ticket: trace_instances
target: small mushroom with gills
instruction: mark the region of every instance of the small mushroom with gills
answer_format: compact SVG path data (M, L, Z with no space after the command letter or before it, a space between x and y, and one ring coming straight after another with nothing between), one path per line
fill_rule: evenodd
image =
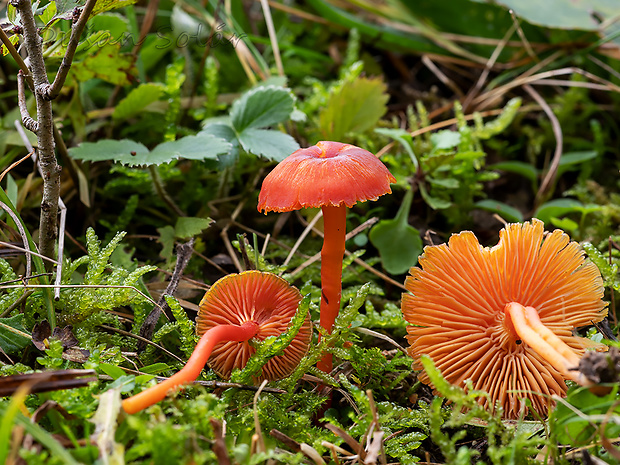
M227 275L213 284L202 299L196 325L200 339L193 353L184 368L170 378L138 394L123 400L122 406L126 413L136 413L164 399L170 390L196 379L206 363L222 378L228 378L235 368L242 369L256 350L248 343L253 337L262 340L270 336L277 336L285 331L296 312L301 298L299 291L283 279L275 275L258 271L247 271L237 274ZM308 350L312 333L311 323L308 315L301 328L289 346L284 350L282 355L275 356L266 363L257 381L282 379L290 374Z
M492 248L482 247L471 231L453 235L447 244L426 247L418 262L421 268L413 267L404 285L411 292L403 295L402 308L408 327L409 353L415 359L414 368L421 369L420 355L427 354L450 383L465 387L468 379L474 389L488 391L489 398L480 398L480 402L493 408L498 401L505 417L515 419L524 413L525 406L518 400L523 397L530 399L533 410L544 416L548 411L550 395L564 396L567 390L564 380L569 379L585 385L591 384L576 370L580 359L586 349L606 350L604 345L573 335L574 328L591 325L604 319L607 311L603 296L603 281L596 266L587 260L578 244L559 229L545 235L543 222L533 219L531 223L509 224L500 233L500 242ZM423 372L418 377L426 384L430 383L428 376Z
M265 178L259 195L258 210L266 213L270 211L284 212L308 208L322 208L324 223L324 241L321 253L321 278L322 294L320 308L320 326L330 333L340 309L342 269L342 264L345 247L346 225L346 210L359 202L374 200L383 195L391 192L390 183L397 182L381 161L371 153L356 146L330 141L320 141L316 145L296 151L278 164ZM332 367L332 354L326 354L317 366L324 372L330 372Z

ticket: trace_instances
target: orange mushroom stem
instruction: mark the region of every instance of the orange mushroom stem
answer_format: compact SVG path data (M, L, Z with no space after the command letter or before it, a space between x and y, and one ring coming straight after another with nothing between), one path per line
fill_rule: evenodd
M320 308L320 325L329 335L332 331L335 320L339 313L342 287L342 266L345 247L346 225L346 206L322 206L324 225L324 241L321 253L321 276L322 290ZM332 368L332 354L326 353L318 363L317 367L324 372L330 372Z
M240 325L227 324L214 327L205 332L200 339L187 363L183 369L168 379L138 394L123 400L122 406L125 411L130 414L136 413L164 399L171 390L196 379L212 353L214 346L223 341L233 341L240 342L249 340L257 334L259 326L255 321L248 321Z
M536 309L530 306L526 307L516 302L509 302L505 308L505 312L509 329L515 333L519 338L531 347L566 378L574 381L579 384L588 386L592 384L586 377L577 370L581 358L565 343L548 328L542 322Z

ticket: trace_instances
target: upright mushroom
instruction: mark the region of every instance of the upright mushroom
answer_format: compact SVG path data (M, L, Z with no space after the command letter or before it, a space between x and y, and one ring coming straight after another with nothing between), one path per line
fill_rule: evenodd
M506 418L518 418L526 408L518 400L524 397L529 398L533 409L544 416L547 412L550 395L564 395L567 389L564 378L580 381L575 372L579 358L587 348L604 348L590 340L572 335L574 328L599 323L606 315L606 305L603 301L603 282L597 267L586 259L578 244L571 241L564 232L556 230L545 236L543 223L536 219L522 224L509 224L500 233L500 242L492 248L483 248L471 232L463 232L452 236L447 244L426 247L419 261L420 268L412 268L404 286L411 292L403 295L402 311L410 325L407 329L411 356L415 359L414 368L421 369L420 355L429 355L450 383L465 386L468 379L474 388L489 392L489 398L481 398L480 402L493 408L498 401ZM422 372L419 380L428 384L430 379Z
M315 145L295 152L278 164L264 180L259 196L258 210L266 213L270 211L283 212L307 208L321 207L324 220L324 241L321 253L321 277L322 295L320 307L320 324L329 334L340 309L342 264L345 247L346 223L346 208L367 200L375 200L382 195L391 193L390 184L396 181L384 164L371 153L358 147L337 142L321 141ZM327 353L317 366L322 370L329 373L332 367L332 355Z
M301 297L298 290L276 275L257 271L248 271L225 276L212 285L201 301L197 321L197 333L201 338L184 368L169 379L123 401L122 406L127 413L135 413L164 399L170 390L197 378L206 363L222 378L228 378L235 368L243 368L255 350L248 341L253 338L260 340L283 333L297 310ZM264 367L258 380L276 380L288 376L307 352L312 333L309 315L290 345L279 355L269 360Z

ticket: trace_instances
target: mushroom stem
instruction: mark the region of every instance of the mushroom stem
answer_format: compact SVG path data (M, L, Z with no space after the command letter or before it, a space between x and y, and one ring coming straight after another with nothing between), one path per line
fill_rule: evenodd
M170 390L197 378L210 356L215 345L223 341L233 341L240 342L249 340L257 334L258 324L252 320L239 325L224 325L216 326L206 331L200 339L184 368L168 379L138 394L123 400L122 406L125 411L130 414L136 413L164 399Z
M345 247L346 225L346 212L347 206L322 206L324 222L324 241L321 253L321 283L322 289L320 309L320 325L326 330L328 334L332 332L334 322L339 313L342 287L342 265ZM325 354L322 359L318 362L317 367L324 372L331 372L332 366L332 354Z
M510 302L505 306L505 311L512 328L519 338L533 348L536 353L542 357L566 378L574 381L579 384L588 386L592 384L577 370L580 358L571 348L542 323L536 309L530 306L526 307L516 302Z

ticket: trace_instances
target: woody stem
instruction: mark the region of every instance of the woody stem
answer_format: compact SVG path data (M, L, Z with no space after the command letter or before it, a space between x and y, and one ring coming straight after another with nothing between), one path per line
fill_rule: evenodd
M123 400L122 406L125 411L130 414L136 413L164 399L170 390L196 379L199 375L211 354L215 345L223 341L235 341L240 342L249 340L256 335L258 328L257 322L249 321L239 326L235 325L222 325L214 327L205 332L199 341L184 368L168 379L136 395Z

